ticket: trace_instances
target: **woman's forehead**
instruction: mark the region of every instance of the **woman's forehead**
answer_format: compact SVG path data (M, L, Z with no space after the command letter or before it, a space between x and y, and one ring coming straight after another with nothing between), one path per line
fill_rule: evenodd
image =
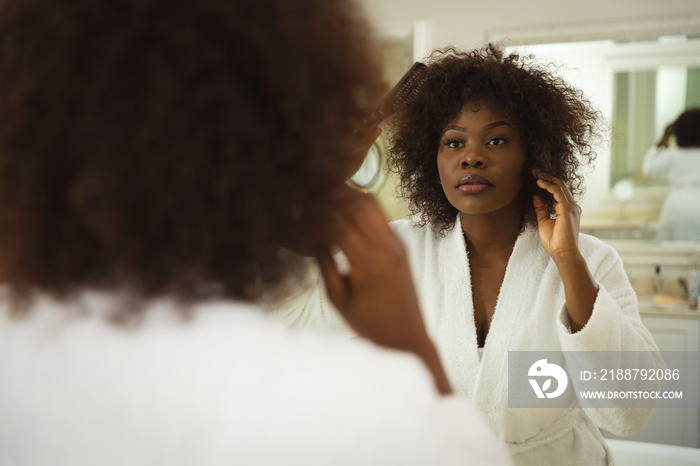
M509 126L515 129L520 126L518 119L513 117L501 109L496 105L487 102L479 101L474 102L467 102L461 106L460 110L451 118L446 122L443 128L443 132L450 126L452 126L461 120L472 120L476 118L479 120L499 120L507 122Z

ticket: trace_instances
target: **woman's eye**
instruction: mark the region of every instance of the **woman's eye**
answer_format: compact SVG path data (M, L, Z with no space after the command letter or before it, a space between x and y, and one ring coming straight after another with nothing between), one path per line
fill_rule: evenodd
M499 137L495 137L497 138L493 138L488 141L487 145L501 145L507 143L507 139Z
M449 140L447 141L446 141L445 145L450 148L458 148L463 146L464 145L461 141L453 140Z

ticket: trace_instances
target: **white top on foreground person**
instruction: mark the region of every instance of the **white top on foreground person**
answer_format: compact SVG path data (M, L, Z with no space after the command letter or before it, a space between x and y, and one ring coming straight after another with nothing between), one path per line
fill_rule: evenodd
M432 378L418 358L400 352L382 349L362 340L343 341L306 331L291 331L253 306L221 301L197 305L189 322L181 322L167 299L153 303L136 330L118 327L103 318L118 304L113 295L86 293L63 304L47 298L37 299L27 318L9 318L7 312L0 312L0 464L63 465L315 465L508 465L509 459L468 401L437 395Z

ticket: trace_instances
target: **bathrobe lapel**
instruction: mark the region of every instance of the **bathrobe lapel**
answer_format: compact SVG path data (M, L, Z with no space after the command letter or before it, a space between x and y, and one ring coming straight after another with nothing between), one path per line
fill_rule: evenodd
M472 395L474 402L482 408L491 425L509 439L524 438L535 434L539 426L532 419L522 420L522 413L508 409L508 350L526 351L531 350L558 349L555 325L556 319L551 310L564 308L564 294L559 292L561 283L555 266L541 246L537 229L531 227L524 230L517 240L507 266L490 329L485 342L483 355ZM556 291L542 302L540 298L543 289ZM543 281L550 282L543 286Z
M561 308L564 302L563 295L558 292L560 280L551 274L557 270L541 246L536 228L526 228L517 240L507 266L490 329L485 342L483 356L479 359L474 315L468 254L459 217L454 227L446 235L433 243L433 247L424 247L423 256L415 262L432 270L431 274L417 271L413 274L424 282L418 283L427 326L437 344L448 376L457 392L473 399L493 425L503 429L507 410L507 376L508 350L543 350L541 334L543 313L549 313L552 329L544 329L555 339L554 320L551 316L551 306ZM541 291L556 293L548 296L548 309L533 309L533 303ZM542 280L551 280L554 289L542 284ZM558 347L554 342L552 350Z

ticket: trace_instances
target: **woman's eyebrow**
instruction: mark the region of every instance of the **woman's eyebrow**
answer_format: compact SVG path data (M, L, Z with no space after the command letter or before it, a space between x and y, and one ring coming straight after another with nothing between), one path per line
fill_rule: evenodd
M466 128L459 126L452 125L448 125L445 129L445 132L449 130L455 130L463 132L467 132Z
M501 121L497 121L489 124L484 127L484 130L489 130L494 128L498 126L504 125L509 127L512 128L512 126L509 122L502 120Z
M504 120L500 120L489 124L484 127L483 130L489 130L494 128L500 126L504 125L512 128L512 125L508 122ZM445 132L449 130L454 130L467 133L467 129L463 127L454 125L449 125L445 128Z

